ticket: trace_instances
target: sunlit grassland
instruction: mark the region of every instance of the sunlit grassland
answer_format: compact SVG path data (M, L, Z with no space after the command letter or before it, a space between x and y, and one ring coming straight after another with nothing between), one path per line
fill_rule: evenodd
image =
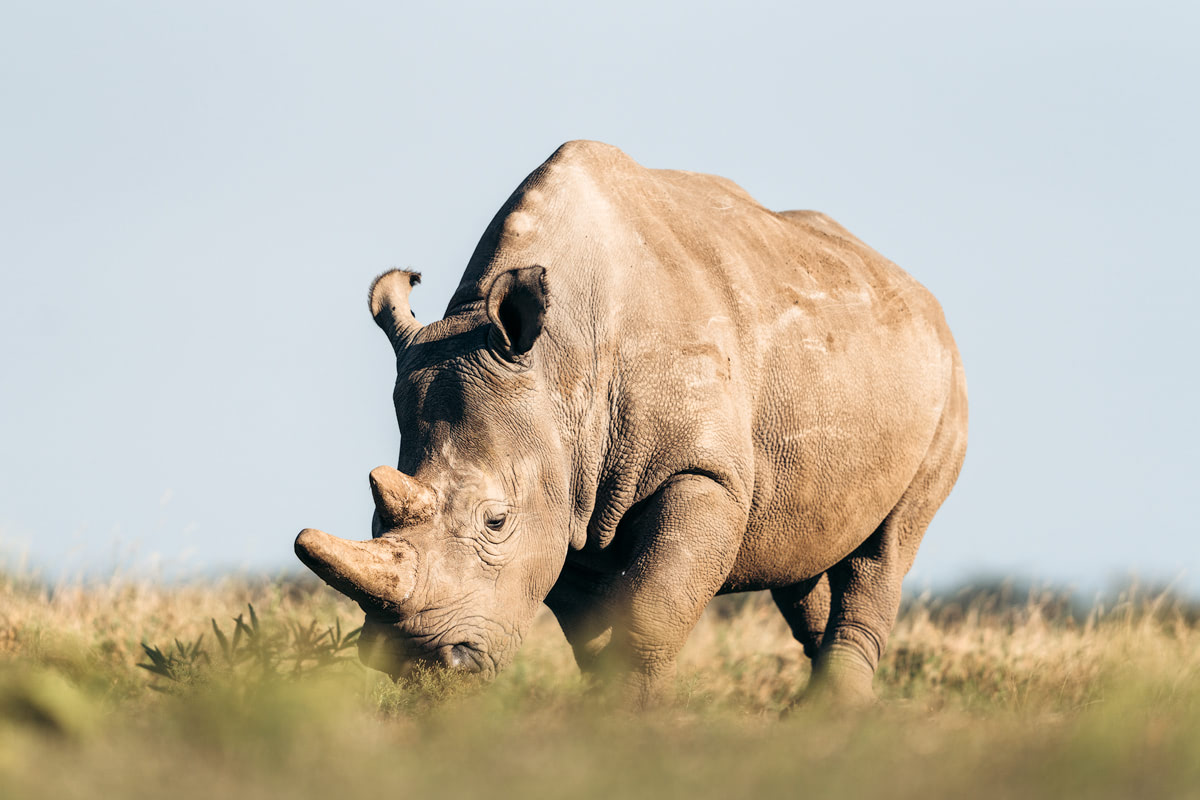
M352 656L358 609L329 590L308 581L227 579L171 587L128 580L53 588L13 578L0 578L0 797L406 797L410 796L629 797L887 796L892 797L1200 797L1200 622L1194 609L1163 594L1131 594L1082 610L1049 593L1019 593L1015 600L997 591L908 601L876 680L882 704L863 714L805 708L780 716L804 688L809 667L768 598L758 595L721 599L707 612L682 655L676 702L667 709L636 715L614 711L582 682L560 633L549 614L539 617L516 662L489 687L429 670L397 685L361 668Z

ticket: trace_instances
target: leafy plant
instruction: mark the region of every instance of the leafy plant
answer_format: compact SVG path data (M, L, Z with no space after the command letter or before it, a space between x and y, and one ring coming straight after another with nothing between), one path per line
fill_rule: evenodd
M339 620L322 631L315 620L305 624L292 620L273 630L262 624L252 604L248 604L248 613L233 618L233 631L227 635L215 618L211 619L211 627L219 650L220 668L227 673L247 674L261 678L295 678L342 663L356 660L345 652L357 644L362 627L344 633ZM173 647L165 649L144 642L140 645L148 660L136 665L176 685L183 685L206 679L214 667L213 659L204 645L205 634L200 634L193 642L187 643L176 638Z
M202 647L203 633L193 643L185 644L176 637L173 651L169 647L165 653L159 648L143 642L141 646L150 663L139 663L138 666L154 674L177 683L188 683L197 676L201 664L207 665L211 663L207 652ZM151 685L155 690L161 687Z

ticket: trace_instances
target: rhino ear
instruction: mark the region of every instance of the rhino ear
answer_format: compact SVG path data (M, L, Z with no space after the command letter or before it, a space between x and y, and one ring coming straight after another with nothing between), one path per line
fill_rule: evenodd
M486 307L488 316L494 327L495 340L501 353L511 359L519 358L529 352L542 331L549 298L545 283L545 269L540 265L502 272L493 282L487 293Z
M416 319L409 304L409 295L413 287L420 283L421 273L394 269L379 276L372 282L369 292L369 305L371 313L376 322L388 337L397 355L408 346L422 326Z

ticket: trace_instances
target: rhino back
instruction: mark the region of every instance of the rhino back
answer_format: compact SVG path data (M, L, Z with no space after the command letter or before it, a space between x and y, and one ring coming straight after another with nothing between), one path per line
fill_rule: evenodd
M824 215L814 212L770 212L730 180L696 173L643 168L616 148L587 141L566 144L520 186L490 224L473 255L447 314L476 314L489 283L505 270L537 263L546 268L551 295L545 368L560 397L561 424L575 476L575 502L580 533L571 540L588 551L602 551L613 541L623 515L675 473L706 474L726 487L746 508L746 535L727 589L774 585L820 573L864 540L904 492L930 443L953 382L957 353L937 303L919 283Z

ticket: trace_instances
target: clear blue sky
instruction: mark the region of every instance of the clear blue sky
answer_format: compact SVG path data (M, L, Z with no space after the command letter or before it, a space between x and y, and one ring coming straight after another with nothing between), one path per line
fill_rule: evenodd
M701 3L505 4L48 2L5 2L0 21L0 556L52 575L165 564L167 570L293 567L293 535L308 525L357 539L369 536L368 469L396 458L391 349L366 312L366 286L382 268L411 265L426 274L413 302L422 321L438 318L486 222L517 183L563 140L588 137L616 144L645 165L711 172L733 178L769 207L823 209L920 279L941 299L964 356L972 400L971 446L961 481L926 537L912 577L943 585L988 572L1093 585L1132 572L1199 590L1197 389L1200 90L1200 7L1194 3Z

